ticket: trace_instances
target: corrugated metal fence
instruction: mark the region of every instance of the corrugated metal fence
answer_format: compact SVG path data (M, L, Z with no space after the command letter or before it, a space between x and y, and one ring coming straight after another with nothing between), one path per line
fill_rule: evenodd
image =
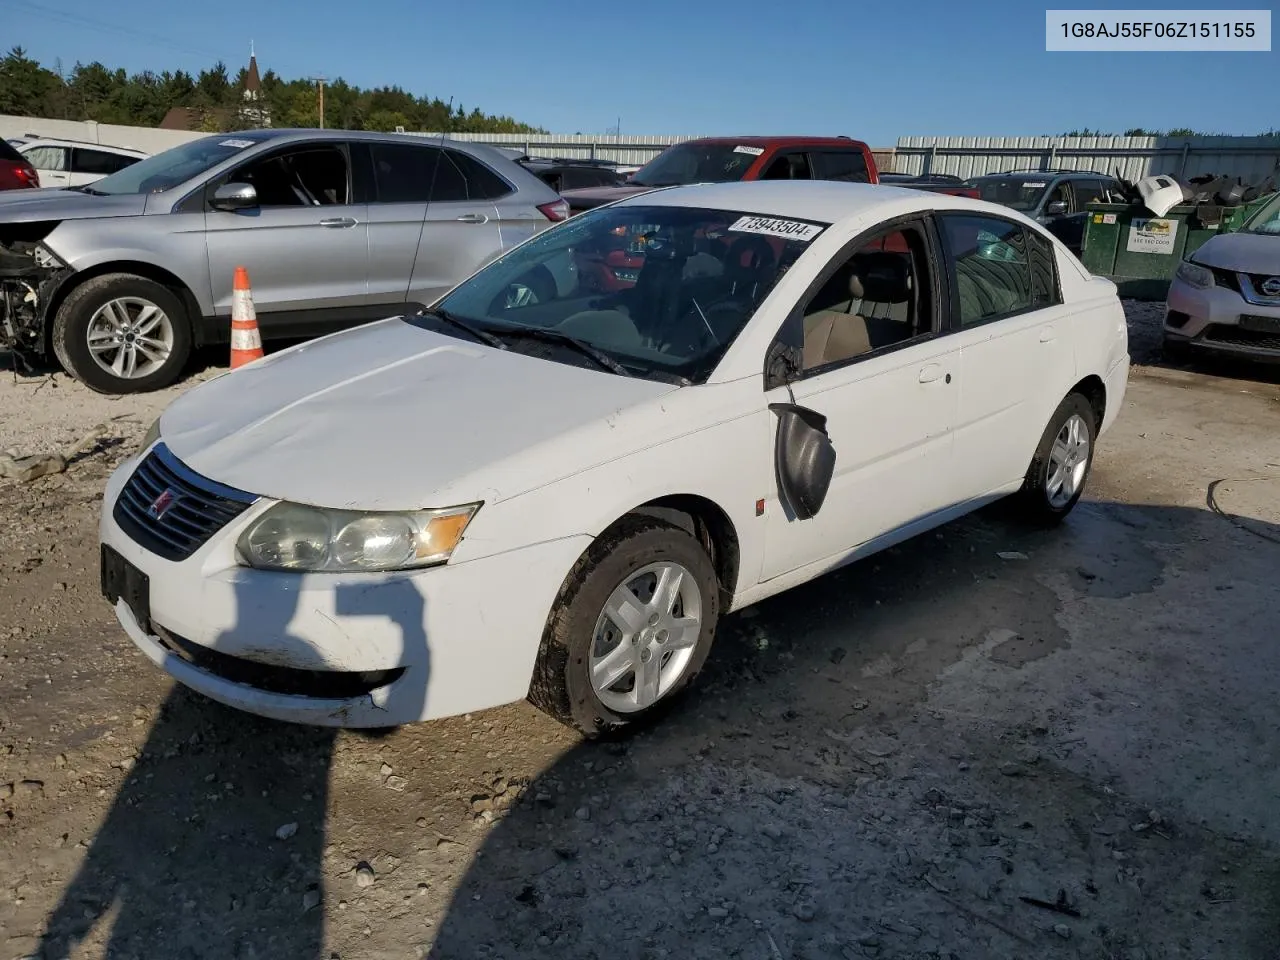
M684 136L655 135L651 136L559 135L500 134L483 133L448 133L443 136L451 139L486 143L494 146L520 149L532 155L571 158L591 158L609 160L630 165L643 164L672 144L698 138L694 135ZM415 136L440 137L438 132L412 132Z
M1120 175L1131 181L1160 172L1189 178L1204 173L1240 177L1247 183L1261 181L1272 175L1280 176L1280 136L1258 137L1116 137L900 137L895 151L896 171L908 173L946 173L965 177L1016 170L1093 170Z

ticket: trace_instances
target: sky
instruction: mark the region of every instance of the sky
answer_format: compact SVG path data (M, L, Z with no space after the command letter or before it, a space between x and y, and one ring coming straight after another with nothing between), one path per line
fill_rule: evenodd
M924 0L878 0L872 3L822 0L591 0L487 0L448 4L433 0L378 0L367 5L340 0L230 0L181 6L172 0L0 0L0 51L18 45L47 66L97 60L130 71L182 69L195 73L221 58L233 72L246 63L252 41L261 67L291 77L321 74L365 87L391 85L525 121L560 134L609 132L617 124L623 135L843 134L884 147L910 135L1007 136L1057 134L1084 127L1119 133L1132 126L1252 135L1280 125L1274 106L1280 79L1280 53L1119 53L1049 53L1044 51L1044 5L1002 0L980 4Z

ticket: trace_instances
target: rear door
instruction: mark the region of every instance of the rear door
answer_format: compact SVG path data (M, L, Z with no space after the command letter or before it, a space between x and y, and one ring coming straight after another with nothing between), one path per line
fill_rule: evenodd
M514 193L514 187L478 161L463 152L447 149L440 150L439 162L433 173L430 196L409 288L409 299L429 305L502 250L504 245L496 197ZM519 218L512 220L512 229L519 228Z
M371 303L402 304L410 299L410 283L423 235L433 177L441 152L436 146L386 142L372 142L367 145L371 168L369 219L369 299ZM354 144L353 149L360 150L366 145Z
M1076 380L1069 310L1061 303L1054 247L1036 231L997 216L954 212L939 214L940 232L945 240L952 297L950 337L959 347L965 376L960 382L952 479L957 493L965 499L978 498L1016 482L1026 473L1036 446L1052 412Z
M206 203L216 186L225 182L251 183L258 192L259 207L230 213L207 207L205 219L213 304L217 316L229 316L235 267L243 265L248 269L255 306L265 333L301 318L282 315L298 311L337 310L365 305L368 291L368 204L354 201L348 145L335 140L294 145L257 155L206 185Z
M70 185L77 186L94 182L138 162L138 158L102 150L80 147L74 147L71 152Z
M41 187L64 187L70 185L70 149L64 146L52 145L39 145L20 150L24 157L38 172Z

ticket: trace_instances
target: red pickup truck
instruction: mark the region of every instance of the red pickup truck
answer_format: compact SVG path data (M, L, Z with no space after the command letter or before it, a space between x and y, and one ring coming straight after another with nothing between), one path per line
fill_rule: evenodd
M570 190L562 193L572 212L576 213L660 187L713 182L790 179L840 180L875 184L880 180L872 151L865 143L845 137L824 138L820 137L767 136L763 137L706 138L687 141L670 146L634 174L624 185Z

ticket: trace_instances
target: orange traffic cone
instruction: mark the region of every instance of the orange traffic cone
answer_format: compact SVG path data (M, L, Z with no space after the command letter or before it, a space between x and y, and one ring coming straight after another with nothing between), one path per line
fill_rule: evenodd
M230 366L233 370L263 356L263 348L252 297L247 271L242 265L235 268L233 291L231 333L231 349Z

